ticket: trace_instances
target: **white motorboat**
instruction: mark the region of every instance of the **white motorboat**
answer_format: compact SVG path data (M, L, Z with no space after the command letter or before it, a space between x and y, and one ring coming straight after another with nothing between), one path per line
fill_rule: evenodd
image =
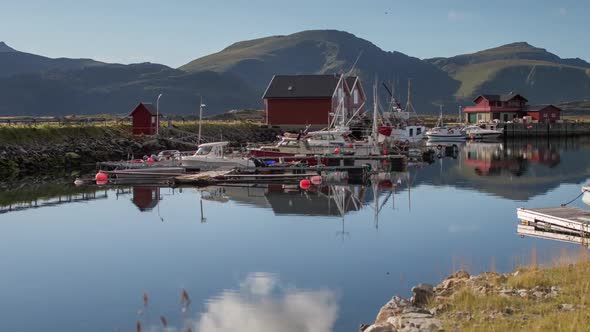
M464 141L465 137L459 128L453 128L445 126L438 126L429 130L425 133L425 137L426 135L430 141Z
M459 127L449 127L443 124L443 120L442 105L440 108L440 114L439 119L437 123L437 126L429 130L425 133L425 137L426 135L430 141L461 141L465 140L464 134Z
M231 158L224 155L224 149L230 142L225 141L223 142L216 142L200 144L195 154L188 156L181 156L181 166L191 168L202 170L225 169L255 167L255 164L252 160L244 158Z
M484 124L480 125L476 125L468 126L463 129L465 136L470 139L497 139L503 135L503 130L498 128L494 125L487 125Z
M418 118L411 102L410 85L410 81L408 81L408 96L405 111L399 102L395 98L392 93L384 83L384 85L391 97L389 111L383 112L382 117L385 126L380 127L379 130L380 136L382 135L388 137L395 142L414 143L422 140L427 129ZM414 114L414 118L411 116Z

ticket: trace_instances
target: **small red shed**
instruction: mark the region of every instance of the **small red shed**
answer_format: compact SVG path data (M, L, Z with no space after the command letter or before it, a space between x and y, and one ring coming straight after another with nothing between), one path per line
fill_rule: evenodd
M537 120L540 123L554 123L561 119L560 118L561 109L553 105L549 104L547 105L532 105L527 108L527 115L532 117L533 120Z
M132 119L133 135L155 135L158 131L159 123L159 119L162 115L157 116L157 111L153 104L149 103L139 103L129 115Z

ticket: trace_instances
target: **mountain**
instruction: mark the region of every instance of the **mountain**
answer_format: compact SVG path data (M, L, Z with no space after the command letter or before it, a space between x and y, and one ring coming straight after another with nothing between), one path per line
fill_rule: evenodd
M372 99L371 87L375 77L383 80L396 82L396 91L405 101L408 79L412 78L412 95L415 107L421 112L437 111L436 103L448 101L459 86L459 82L451 78L446 72L427 62L398 52L387 52L368 41L346 32L334 30L310 30L283 36L274 36L235 43L219 52L192 61L178 68L187 72L209 70L220 73L230 73L239 77L262 94L273 76L277 74L320 74L343 73L350 71L358 57L358 61L352 72L361 77L368 97ZM386 92L380 89L381 97L386 98Z
M516 91L526 96L529 100L539 103L556 103L572 100L582 99L590 97L590 63L578 58L574 59L564 59L542 48L535 47L525 42L517 42L469 54L460 55L448 58L434 58L425 60L445 71L453 78L460 81L460 87L455 93L456 98L463 101L469 101L479 94L484 93L504 93L512 91Z
M0 115L54 115L58 116L72 114L113 114L126 115L140 101L154 101L159 92L164 94L159 103L163 114L181 114L196 113L202 94L208 106L206 113L219 113L225 110L238 107L258 107L260 97L259 93L251 89L238 78L230 75L208 71L189 73L156 64L144 63L129 65L107 64L100 66L92 66L70 70L50 70L16 75L9 77L0 78Z
M0 78L26 73L32 73L49 70L64 70L79 69L91 66L101 66L106 64L90 59L50 58L38 55L17 51L5 44L4 42L0 42Z
M7 45L5 42L0 41L0 53L16 52L17 51Z

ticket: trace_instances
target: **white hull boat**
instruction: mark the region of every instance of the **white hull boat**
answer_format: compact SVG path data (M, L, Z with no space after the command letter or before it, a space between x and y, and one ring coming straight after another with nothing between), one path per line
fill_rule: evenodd
M181 157L181 166L194 169L205 170L221 170L239 168L255 167L253 160L242 158L231 158L224 155L224 149L222 149L230 143L228 142L215 142L213 143L207 143L199 145L197 152L194 155Z

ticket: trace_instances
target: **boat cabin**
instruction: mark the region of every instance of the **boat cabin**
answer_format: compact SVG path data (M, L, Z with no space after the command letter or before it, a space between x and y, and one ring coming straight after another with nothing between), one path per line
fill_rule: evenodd
M195 152L194 156L209 157L224 158L224 149L229 143L227 140L222 142L216 142L200 144L197 151Z

